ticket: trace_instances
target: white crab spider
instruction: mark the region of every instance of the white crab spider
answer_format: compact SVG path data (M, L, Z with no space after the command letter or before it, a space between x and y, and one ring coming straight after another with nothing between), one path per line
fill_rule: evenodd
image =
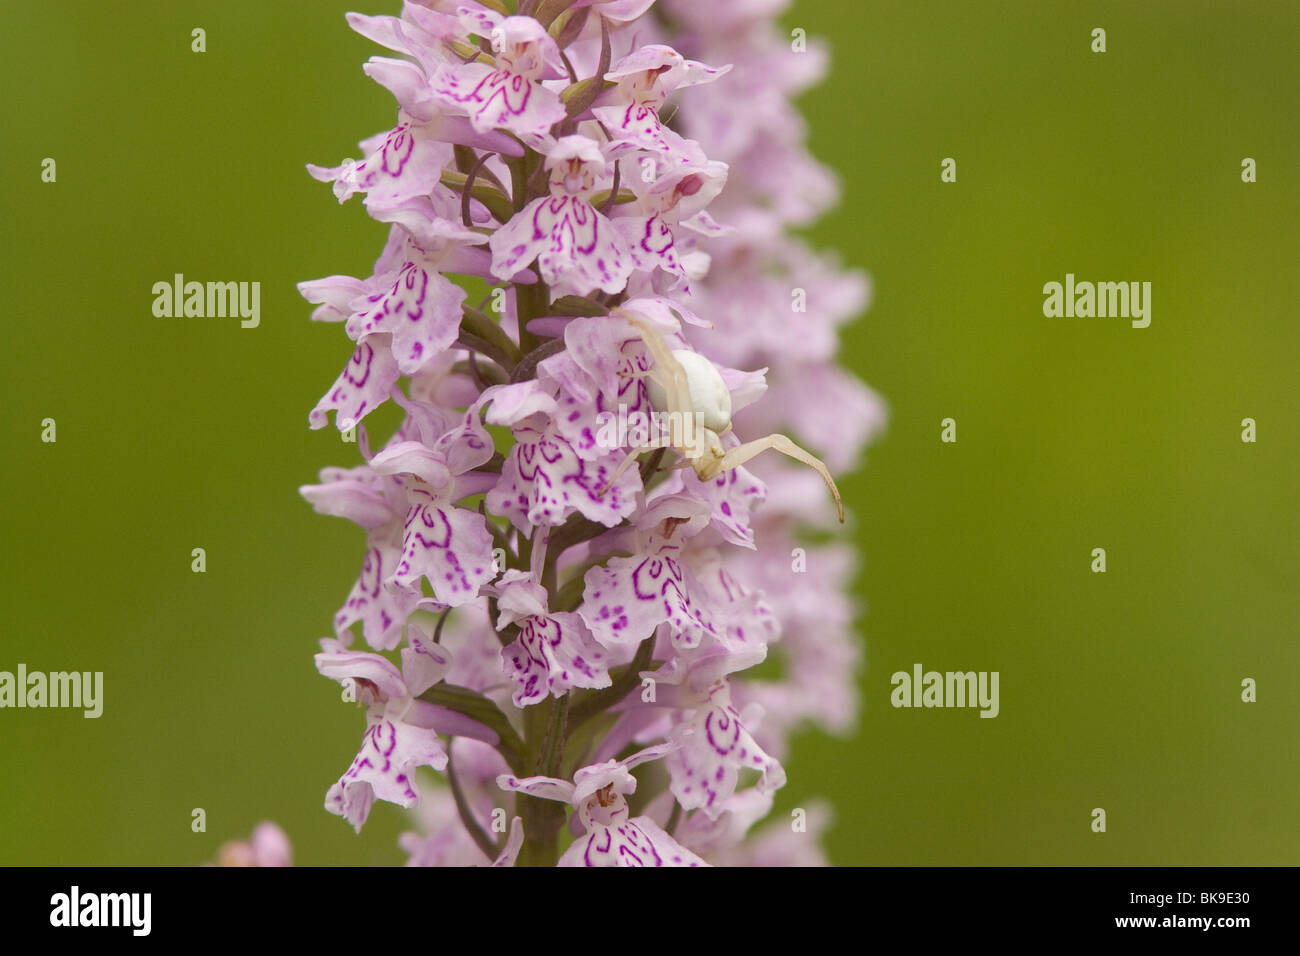
M836 503L840 521L844 522L844 511L841 497L827 466L818 458L801 448L785 435L775 433L726 450L719 437L731 430L732 405L730 393L716 367L704 356L686 349L670 350L657 331L641 320L623 313L624 318L636 329L655 362L655 367L647 373L647 389L652 405L674 421L684 423L686 440L672 446L705 482L743 464L764 451L773 449L812 467L822 476ZM601 493L613 484L639 454L651 449L639 448L632 450L604 485Z

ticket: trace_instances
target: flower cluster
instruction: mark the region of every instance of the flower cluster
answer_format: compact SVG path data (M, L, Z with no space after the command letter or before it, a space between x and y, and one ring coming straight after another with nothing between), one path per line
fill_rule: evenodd
M354 353L308 419L355 435L363 464L326 470L301 492L319 513L346 517L365 530L366 555L315 664L365 710L365 728L355 760L326 793L326 807L360 830L377 798L416 810L421 829L401 838L412 865L688 865L822 862L816 835L829 821L823 809L755 830L786 778L780 762L790 731L807 722L842 731L854 722L853 560L845 547L806 544L805 531L833 526L840 496L829 471L850 467L883 418L881 402L835 363L836 328L867 306L867 283L787 234L834 201L835 183L803 150L804 129L789 100L817 78L825 57L781 36L769 1L538 0L407 3L398 17L349 15L351 27L396 55L371 57L364 70L397 98L397 125L361 143L361 158L308 169L343 201L362 193L368 214L391 229L371 277L333 276L299 285L319 321L343 323ZM381 448L370 441L366 416L391 401L403 419ZM745 677L772 653L782 677ZM651 424L639 434L606 427L631 415ZM786 431L819 450L827 464L785 436Z

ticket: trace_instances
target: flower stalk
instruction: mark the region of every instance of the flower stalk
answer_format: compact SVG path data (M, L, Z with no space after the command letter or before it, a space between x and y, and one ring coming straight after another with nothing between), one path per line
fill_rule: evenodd
M756 829L786 777L777 757L791 730L809 723L842 730L854 719L851 560L825 534L842 500L831 471L850 467L882 416L874 395L835 364L834 328L865 307L865 283L788 235L832 201L827 175L805 153L792 111L783 125L745 107L751 100L781 111L815 71L783 45L769 13L737 0L702 7L687 0L546 0L514 2L406 3L400 17L349 15L351 27L388 49L365 69L397 98L397 125L361 143L362 158L308 170L344 202L356 194L391 234L371 277L332 276L299 285L317 320L343 324L353 356L309 416L311 426L349 432L389 401L405 414L396 430L350 468L328 468L301 492L319 512L351 519L366 533L363 566L315 660L366 713L357 759L327 792L325 805L360 831L377 799L417 810L419 831L402 838L414 863L599 866L822 861L816 830ZM608 437L607 416L631 413L647 421L684 420L697 440L675 443L671 433ZM785 679L754 680L746 674L771 653L783 657ZM821 510L808 506L808 465L831 492ZM793 289L815 298L815 310L792 309ZM490 294L475 308L465 290L485 282ZM817 446L825 462L783 433Z

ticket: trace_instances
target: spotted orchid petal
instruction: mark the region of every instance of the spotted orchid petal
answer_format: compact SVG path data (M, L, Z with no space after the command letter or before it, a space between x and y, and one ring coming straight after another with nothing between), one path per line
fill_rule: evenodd
M741 714L731 705L729 684L719 680L680 730L682 746L668 755L666 759L672 778L672 792L684 809L702 809L712 817L723 812L725 802L735 793L740 769L756 770L760 775L757 787L761 792L771 792L783 786L787 778L781 764L761 749L743 723Z
M507 130L523 137L538 137L544 135L554 124L566 118L564 107L557 94L523 75L502 69L494 69L484 64L473 63L442 70L435 80L434 92L440 99L465 111L473 128L482 134L495 129Z
M414 779L415 768L426 765L440 771L445 768L447 759L444 747L436 732L400 722L378 714L368 717L367 726L360 750L349 769L327 792L325 806L330 812L344 817L359 833L376 798L408 808L416 806L420 798Z
M675 647L694 647L707 638L717 638L724 632L715 622L709 608L695 604L692 599L697 589L690 571L682 563L680 545L653 539L645 550L631 557L613 557L604 567L596 566L586 573L583 601L579 613L597 641L608 647L636 644L650 636L659 625L667 624Z
M557 865L563 867L688 867L709 866L705 860L679 844L651 819L645 816L628 819L625 802L621 812L612 817L609 824L593 827L588 833L574 841Z
M622 217L615 221L617 227L624 237L637 269L652 274L657 268L668 274L674 281L670 288L682 287L684 292L689 291L686 282L686 273L678 257L673 231L662 216L655 215L648 218L638 217Z
M379 208L396 205L411 198L429 194L439 184L443 169L452 158L452 147L437 137L428 125L415 122L411 116L405 116L394 129L362 144L366 156L360 161L347 161L332 170L312 165L306 167L313 177L324 182L332 182L335 195L342 203L358 192L367 194L367 205Z
M435 499L412 506L405 523L402 552L390 580L399 587L413 587L422 578L427 580L438 602L449 607L457 607L476 599L481 588L494 574L493 541L482 515L449 505L440 505Z
M599 452L589 459L579 455L569 440L560 434L552 423L542 427L521 424L514 429L515 444L502 469L500 480L487 496L488 507L496 514L505 516L522 532L533 526L561 525L574 511L611 528L633 512L641 485L637 472L630 468L606 489L614 471L624 456L616 452Z
M367 282L348 276L336 275L321 279L302 282L297 286L300 293L308 302L320 306L312 312L312 321L337 322L346 321L352 313L350 305L356 298L368 294L370 290Z
M514 682L513 701L518 708L541 702L548 696L561 697L572 688L603 688L611 685L605 652L593 639L579 616L571 612L559 612L552 614L527 617L521 622L517 639L501 651L506 675Z
M635 265L624 237L609 220L585 200L572 196L554 196L533 201L493 234L489 242L492 253L492 274L508 280L536 261L538 270L555 295L587 295L599 289L612 294L622 291Z
M356 621L362 621L362 634L370 646L380 650L391 650L400 643L402 625L416 609L433 609L437 604L427 599L415 587L401 587L388 583L402 554L400 539L396 542L373 545L367 549L358 578L342 607L334 616L335 634L344 635Z
M335 422L340 431L348 431L356 425L368 414L387 400L400 375L397 363L391 353L386 335L364 337L357 346L351 359L331 388L310 413L309 420L312 429L320 429L328 424L328 411L336 411Z
M451 347L458 337L465 291L425 263L408 260L393 277L391 286L384 291L368 296L348 321L348 334L357 339L377 332L390 333L390 349L400 372L408 375L418 371L426 361Z

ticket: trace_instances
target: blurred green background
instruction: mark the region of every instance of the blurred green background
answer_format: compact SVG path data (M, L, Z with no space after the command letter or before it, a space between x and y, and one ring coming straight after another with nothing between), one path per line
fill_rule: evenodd
M803 2L783 22L833 42L833 75L804 99L814 152L844 177L843 202L811 235L874 276L875 305L845 336L845 361L890 401L890 430L843 487L857 514L866 655L863 717L852 740L808 734L796 741L778 813L822 795L837 811L828 846L834 862L881 864L1295 864L1300 861L1300 587L1300 391L1297 387L1300 209L1300 5L1280 2ZM2 668L104 670L105 715L90 721L73 711L0 710L0 864L196 864L267 817L287 828L299 863L398 863L402 812L380 804L360 837L322 808L324 790L350 762L362 726L310 659L354 577L364 540L348 522L315 516L295 491L324 465L353 463L356 447L307 429L306 414L349 354L339 327L312 325L293 283L335 272L367 276L386 231L305 175L305 162L333 164L394 118L391 97L359 69L376 49L345 26L346 2L7 3L0 52L5 311L11 360L4 382ZM1001 672L1001 715L891 709L889 674L914 665ZM244 331L235 319L154 319L150 286L175 274L262 283L262 327ZM1081 279L1152 281L1153 323L1141 331L1118 319L1045 319L1041 286L1069 272ZM1107 549L1108 573L1089 573L1092 548ZM1091 808L1107 809L1108 833L1091 833ZM1258 703L1240 702L1242 678L1258 680ZM193 547L207 549L207 574L190 573ZM957 183L940 183L942 158L957 159ZM942 418L957 420L957 443L939 442ZM1244 416L1258 421L1258 443L1239 440ZM190 52L191 28L207 30L207 53ZM1090 52L1092 28L1107 29L1107 53ZM57 159L57 183L40 182L42 158ZM57 419L57 444L40 442L43 418ZM207 833L190 832L193 807L206 808ZM1258 161L1258 183L1240 181L1245 156ZM397 0L364 11L397 13Z

